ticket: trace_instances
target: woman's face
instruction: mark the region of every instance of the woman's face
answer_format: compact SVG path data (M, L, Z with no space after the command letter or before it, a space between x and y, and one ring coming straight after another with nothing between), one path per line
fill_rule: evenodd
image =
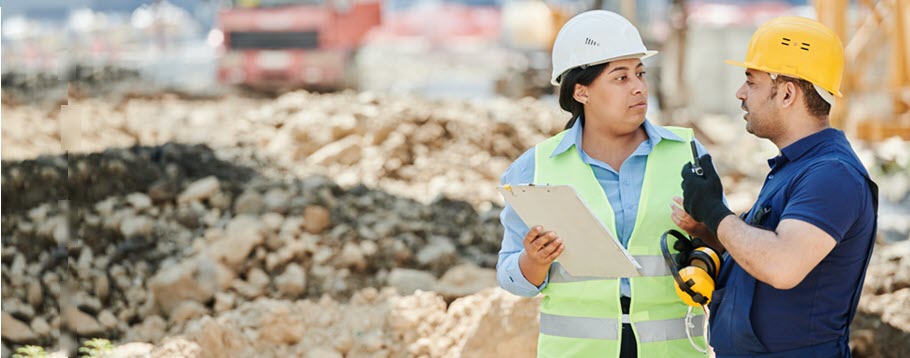
M644 67L640 59L632 59L612 61L596 79L588 86L576 85L574 97L585 105L585 117L587 121L602 123L618 133L626 133L636 130L644 121L647 109L648 89L644 74Z

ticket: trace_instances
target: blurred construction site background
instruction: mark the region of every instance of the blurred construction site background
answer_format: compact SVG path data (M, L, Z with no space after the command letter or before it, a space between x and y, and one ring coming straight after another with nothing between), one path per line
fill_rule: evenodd
M845 96L834 108L832 125L845 131L882 191L879 234L850 344L856 357L910 357L910 76L910 0L735 1L513 0L9 0L2 2L2 358L39 346L56 356L71 356L92 337L111 340L116 356L190 357L263 356L352 357L534 356L539 300L514 297L497 288L494 269L502 233L498 217L503 202L494 189L507 165L535 143L558 132L569 115L559 110L549 78L551 46L558 30L571 16L594 8L623 14L638 27L647 45L661 54L645 61L650 88L648 118L658 124L689 126L715 155L731 207L746 211L756 198L775 146L746 134L735 92L744 79L741 69L721 64L724 59L742 59L754 29L774 16L797 15L818 19L839 33L846 51Z

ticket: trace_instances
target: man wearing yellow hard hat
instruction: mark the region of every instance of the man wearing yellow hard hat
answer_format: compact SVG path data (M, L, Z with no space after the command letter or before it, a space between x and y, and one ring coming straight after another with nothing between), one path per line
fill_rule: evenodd
M830 127L828 117L835 98L842 96L839 90L844 66L843 48L840 39L829 29L817 21L799 17L781 17L768 21L753 34L744 62L726 62L745 68L746 81L736 94L745 112L746 130L758 137L769 139L780 149L780 154L768 161L770 169L757 201L741 218L733 214L722 202L722 186L709 155L683 167L684 210L694 219L705 224L725 248L727 256L710 303L710 343L718 356L829 357L849 357L849 327L854 316L872 249L877 221L877 188L841 131Z

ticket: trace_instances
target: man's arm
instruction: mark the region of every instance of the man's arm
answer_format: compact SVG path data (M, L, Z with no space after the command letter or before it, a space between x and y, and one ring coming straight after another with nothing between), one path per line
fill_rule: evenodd
M798 285L816 267L844 236L864 208L864 190L868 190L862 178L845 164L836 161L821 163L807 170L795 183L775 231L770 231L750 226L731 213L721 200L722 187L709 155L700 159L704 165L704 176L691 173L692 164L687 164L682 170L685 209L695 220L703 222L720 240L726 249L746 271L754 277L778 289L788 289Z
M741 266L755 278L778 289L785 290L796 286L830 253L837 243L832 236L812 224L797 219L786 219L780 222L776 232L750 226L735 215L727 215L719 224L717 234L720 241Z

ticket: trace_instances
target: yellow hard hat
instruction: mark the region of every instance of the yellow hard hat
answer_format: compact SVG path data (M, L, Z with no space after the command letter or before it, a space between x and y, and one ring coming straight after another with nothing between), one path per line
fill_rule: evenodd
M838 97L842 97L840 90L844 67L844 55L841 40L832 30L817 21L801 17L787 16L773 19L762 25L752 36L744 62L724 61L729 64L792 77L803 79Z

